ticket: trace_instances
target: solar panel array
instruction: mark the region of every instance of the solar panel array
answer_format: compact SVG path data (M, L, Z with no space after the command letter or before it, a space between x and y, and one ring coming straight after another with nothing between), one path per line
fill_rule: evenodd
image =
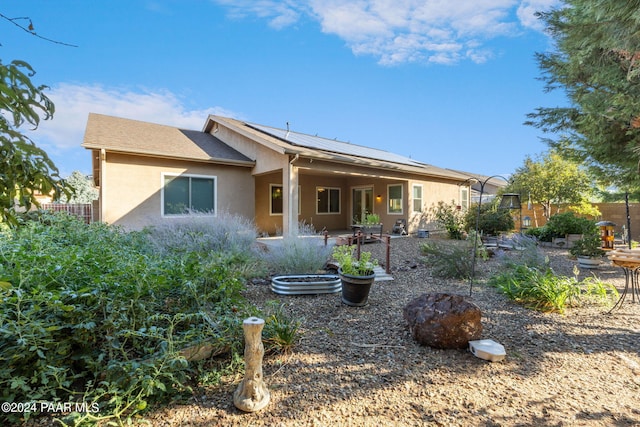
M428 166L424 163L415 161L410 158L399 155L386 151L335 140L286 130L257 124L247 123L248 126L277 138L293 145L303 147L339 154L344 154L367 158L396 163L420 167Z

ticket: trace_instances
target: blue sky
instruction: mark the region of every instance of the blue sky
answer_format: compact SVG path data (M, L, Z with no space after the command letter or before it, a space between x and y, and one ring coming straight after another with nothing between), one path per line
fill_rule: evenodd
M260 124L293 130L386 150L437 166L487 175L512 173L529 156L535 157L547 149L538 130L523 125L527 114L542 106L553 107L566 103L561 94L544 93L534 53L550 50L553 46L533 16L534 10L546 10L559 0L281 0L22 0L2 3L0 13L9 18L29 17L36 35L78 47L49 42L22 30L5 19L0 19L0 57L5 64L17 58L29 62L37 72L32 81L51 87L46 92L56 105L56 115L29 135L50 154L64 177L74 170L90 173L90 154L80 146L89 111L192 129L201 130L208 114L218 114ZM30 20L18 19L13 22L27 27Z

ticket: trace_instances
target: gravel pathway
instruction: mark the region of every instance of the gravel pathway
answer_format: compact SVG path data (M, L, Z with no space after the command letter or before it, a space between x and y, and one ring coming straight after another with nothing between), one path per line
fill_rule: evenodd
M242 413L233 406L232 395L240 379L229 379L221 386L194 397L192 403L163 409L147 415L146 420L155 426L574 426L623 426L640 425L640 303L625 302L621 308L608 315L604 305L569 309L565 315L540 313L526 309L507 300L493 289L481 284L476 285L471 299L483 312L484 338L491 338L505 346L508 355L504 361L493 363L476 358L466 350L440 350L419 346L412 340L402 316L402 308L412 299L426 292L469 293L469 282L437 279L431 276L429 267L420 259L419 246L424 240L410 237L392 240L392 281L375 283L366 307L349 307L341 303L339 294L312 296L280 296L271 292L267 282L248 285L247 297L259 306L268 300L279 299L292 316L303 319L304 338L291 354L266 357L264 363L265 381L271 392L271 403L258 413ZM546 250L555 272L571 276L576 261L569 260L566 250ZM624 276L620 269L607 264L594 273L623 290ZM491 275L497 261L478 262L479 282ZM384 259L383 244L366 245L379 259Z

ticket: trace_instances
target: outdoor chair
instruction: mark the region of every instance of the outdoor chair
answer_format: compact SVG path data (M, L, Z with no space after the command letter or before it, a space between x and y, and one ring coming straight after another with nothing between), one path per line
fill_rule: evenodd
M404 219L397 219L392 229L392 234L408 235L406 234L408 234L406 230L406 220Z

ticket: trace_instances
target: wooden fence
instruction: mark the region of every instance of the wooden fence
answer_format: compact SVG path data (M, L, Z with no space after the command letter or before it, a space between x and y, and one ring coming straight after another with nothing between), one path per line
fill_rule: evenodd
M41 209L53 211L58 212L67 212L72 215L74 215L81 219L88 224L93 221L93 204L74 204L52 203L41 203Z

